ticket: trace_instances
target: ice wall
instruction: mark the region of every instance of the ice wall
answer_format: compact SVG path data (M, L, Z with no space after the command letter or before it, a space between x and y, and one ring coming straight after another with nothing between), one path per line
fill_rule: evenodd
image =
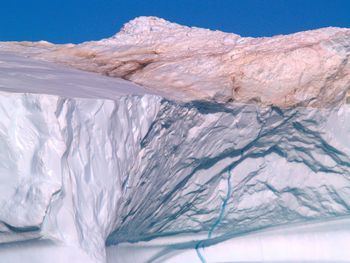
M260 108L254 106L240 105L228 106L203 102L196 102L180 105L164 100L155 121L141 143L140 165L135 165L132 169L132 185L122 197L128 205L120 211L120 224L107 240L107 244L125 241L134 241L164 234L208 232L208 238L213 238L218 235L241 232L284 223L315 218L323 218L348 214L349 180L349 153L348 132L350 127L345 120L349 113L349 107L343 107L337 110Z
M349 29L330 28L270 38L242 38L237 35L181 26L156 18L138 18L125 26L120 33L109 39L77 45L54 45L46 42L32 43L0 43L0 263L88 262L93 263L182 262L245 261L312 262L347 261L350 257L336 241L350 241L350 180L350 109L347 99L349 95ZM55 61L86 70L131 80L135 83L70 68L47 61ZM242 244L250 244L252 248L241 253ZM305 247L313 248L315 253L305 252ZM149 89L135 85L140 82ZM287 253L272 253L279 249Z
M105 239L111 229L120 197L123 193L122 183L132 166L139 147L138 143L147 131L148 127L157 109L157 97L131 98L122 98L118 101L112 101L81 99L64 99L56 96L25 94L11 94L1 93L1 111L0 109L2 131L1 138L2 152L1 157L2 179L0 200L1 238L2 243L39 238L61 241L79 245L96 258L103 258Z
M326 220L349 214L350 190L349 134L350 126L346 121L350 113L350 108L346 105L336 109L282 109L275 107L262 108L252 105L228 105L199 101L188 103L176 103L153 95L123 96L116 100L76 98L63 98L53 95L19 94L1 92L1 119L2 170L1 213L1 243L40 239L84 251L93 262L105 262L105 245L109 246L129 242L145 241L159 237L185 234L191 238L176 244L183 249L196 249L230 239L242 233L295 222L307 222L313 219ZM56 262L64 262L62 258L56 257ZM7 256L5 262L11 262ZM27 262L44 262L36 260Z

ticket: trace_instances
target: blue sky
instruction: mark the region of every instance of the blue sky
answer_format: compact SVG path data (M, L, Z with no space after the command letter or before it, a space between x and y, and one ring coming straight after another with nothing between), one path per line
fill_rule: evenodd
M89 40L96 40L110 36L117 32L124 23L137 16L146 15L158 16L177 23L237 33L243 36L269 36L279 34L285 34L310 29L328 26L350 27L350 0L204 0L130 0L126 1L110 0L8 0L2 2L0 6L0 41L17 40L46 40L56 43L65 43L70 42L77 43Z

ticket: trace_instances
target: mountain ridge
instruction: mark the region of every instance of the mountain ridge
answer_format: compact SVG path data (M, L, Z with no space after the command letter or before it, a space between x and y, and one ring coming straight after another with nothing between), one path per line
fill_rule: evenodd
M273 105L281 107L301 106L308 107L331 107L338 104L345 104L350 94L350 29L331 27L285 35L257 38L244 37L234 34L178 25L156 17L139 17L125 24L120 32L109 38L98 41L85 42L80 44L54 45L47 42L12 44L12 48L21 52L32 49L28 55L32 57L64 64L83 70L94 72L113 77L126 79L159 93L168 98L183 101L201 99L222 102L252 103L262 105ZM4 44L11 49L11 44Z

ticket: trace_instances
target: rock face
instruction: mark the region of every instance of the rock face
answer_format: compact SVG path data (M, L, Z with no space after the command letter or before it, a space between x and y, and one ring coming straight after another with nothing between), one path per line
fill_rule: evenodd
M262 39L242 38L236 35L180 26L155 18L138 18L125 26L120 33L109 39L77 45L54 45L47 43L0 43L0 244L0 263L24 262L28 263L61 262L205 262L254 261L307 262L349 261L350 253L334 243L341 239L345 245L350 241L350 132L350 107L345 102L349 84L349 30L332 28ZM34 58L66 63L78 68L123 78L145 85L147 89L123 80L80 71ZM250 244L255 249L239 254L241 239L243 244ZM290 252L292 238L298 245L293 253L271 253L275 250ZM255 244L256 237L237 237L253 231L263 243ZM313 253L306 253L302 248L314 246ZM270 233L262 229L278 228ZM311 107L288 107L298 105Z
M350 86L350 29L328 28L269 38L245 38L238 35L182 26L154 17L140 17L126 24L119 33L108 39L76 45L47 46L48 52L40 52L40 57L68 64L81 69L127 79L159 92L168 97L181 100L208 99L222 102L231 101L245 103L256 103L281 107L298 106L310 106L317 107L330 106L345 100L344 97Z

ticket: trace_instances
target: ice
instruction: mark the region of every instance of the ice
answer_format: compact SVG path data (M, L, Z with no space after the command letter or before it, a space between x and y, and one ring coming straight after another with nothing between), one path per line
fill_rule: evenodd
M35 44L1 43L0 51L0 263L40 263L87 262L91 263L196 262L345 262L350 260L346 245L350 239L349 225L350 205L350 124L350 107L342 99L321 104L287 107L242 101L223 103L214 100L172 99L173 95L157 89L145 88L128 81L86 72L38 59L37 53L43 54L46 47L51 53L53 45L42 42ZM143 27L139 27L140 19L125 27L121 33L106 42L147 31L163 32L157 24L167 23L145 19ZM347 30L327 29L307 34L320 34L322 38L339 35L342 40ZM216 32L216 36L224 38L213 43L234 43L238 36L227 37L224 33ZM204 38L213 33L205 30L194 30L187 28L187 33ZM343 64L342 79L347 84L347 64ZM85 54L79 61L63 53L66 59L86 63ZM185 30L180 26L170 24L169 30ZM347 87L342 85L339 94L344 98ZM173 67L169 75L179 73ZM149 80L160 81L154 74ZM339 43L331 46L343 47L344 42ZM173 39L167 39L164 43L172 43Z
M115 99L122 95L154 93L146 90L140 86L121 79L112 79L107 77L76 70L52 63L44 62L32 59L25 55L11 51L2 51L0 47L0 90L10 92L47 94L58 95L65 98L71 97L86 98L96 98Z
M158 238L151 241L132 244L124 243L117 246L108 247L107 251L111 262L132 262L136 263L149 262L153 262L157 263L164 262L168 263L189 262L197 263L206 262L289 262L297 263L298 262L349 262L350 252L348 248L349 236L349 217L323 222L317 222L275 227L267 230L261 230L236 236L233 238L220 242L214 241L212 245L201 247L196 250L192 248L191 242L187 242L187 246L183 244L184 238L179 237L167 238ZM116 257L120 261L115 261Z

